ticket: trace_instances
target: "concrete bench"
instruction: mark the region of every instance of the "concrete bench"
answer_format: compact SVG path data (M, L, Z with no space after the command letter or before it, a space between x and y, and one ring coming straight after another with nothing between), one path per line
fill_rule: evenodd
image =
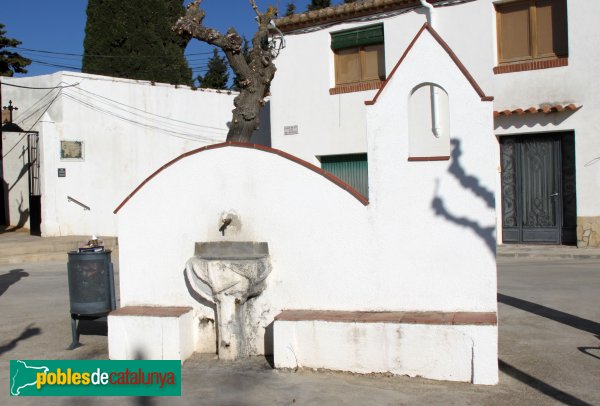
M497 316L492 312L369 312L301 310L286 310L274 318L274 360L276 368L294 368L303 367L344 371L359 373L390 373L398 375L420 376L432 379L472 382L482 384L494 384L498 382L497 366Z
M155 360L181 360L182 362L192 354L194 350L192 326L193 314L191 307L162 307L140 306L130 306L118 309L110 313L108 317L108 332L109 358L116 360L148 359Z

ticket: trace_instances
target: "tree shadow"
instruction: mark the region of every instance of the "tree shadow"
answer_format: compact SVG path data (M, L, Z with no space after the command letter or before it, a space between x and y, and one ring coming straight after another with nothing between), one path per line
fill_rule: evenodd
M21 194L21 199L18 203L19 219L16 225L12 226L8 224L0 226L0 234L5 233L13 232L17 231L21 229L26 225L28 221L30 216L30 212L29 208L23 210L23 206L24 200L23 196ZM9 223L9 217L7 214L5 223Z
M499 359L499 369L506 374L534 389L558 401L568 405L577 406L591 406L591 404L584 401L549 384L507 363L501 359Z
M0 347L0 355L8 352L13 350L17 345L21 341L25 340L37 335L40 335L42 331L41 329L33 326L33 324L29 324L25 329L20 335L6 344Z
M8 290L8 288L12 285L18 282L23 278L30 275L22 269L13 269L7 273L0 276L0 297Z
M452 139L451 142L452 147L451 156L451 163L449 169L449 173L455 177L465 189L469 190L484 201L489 208L495 208L495 200L494 193L481 185L478 178L472 175L468 175L460 163L460 158L462 155L462 151L460 143L460 140Z
M451 213L446 207L443 200L439 195L439 179L436 179L435 184L434 196L432 200L431 206L436 216L440 216L451 222L463 227L471 229L477 236L483 240L493 256L495 257L496 253L496 248L495 225L487 226L483 226L476 221L466 217L457 216ZM452 145L451 162L448 172L457 179L462 187L469 191L482 200L490 208L494 208L495 204L494 193L481 185L478 178L472 175L467 174L460 162L460 157L462 153L459 140L454 139L450 141Z
M498 294L498 302L532 313L586 332L598 335L600 334L600 323L587 319L582 318L571 314L521 299L499 293Z
M600 353L600 347L577 347L579 351L585 354L593 357L600 360L600 356L591 353L591 350L595 350ZM598 335L594 336L598 339L600 339L600 335Z

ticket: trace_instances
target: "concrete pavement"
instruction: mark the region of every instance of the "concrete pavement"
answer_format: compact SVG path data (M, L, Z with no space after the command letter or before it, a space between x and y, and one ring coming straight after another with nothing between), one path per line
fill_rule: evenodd
M221 362L211 355L196 355L183 366L183 396L179 398L85 398L87 404L123 404L160 405L164 404L251 405L291 404L312 405L362 404L367 405L406 404L480 404L484 405L521 404L558 404L587 405L600 404L600 260L589 259L567 260L562 259L510 258L500 257L499 262L499 346L500 384L492 387L433 381L417 378L370 375L366 376L322 371L278 371L271 368L262 356L238 362ZM85 334L80 338L84 346L72 351L65 350L70 342L70 332L66 264L54 262L13 265L0 265L0 387L0 404L30 405L39 404L40 398L8 398L8 359L107 359L106 336ZM84 400L72 398L43 398L43 404L79 405Z

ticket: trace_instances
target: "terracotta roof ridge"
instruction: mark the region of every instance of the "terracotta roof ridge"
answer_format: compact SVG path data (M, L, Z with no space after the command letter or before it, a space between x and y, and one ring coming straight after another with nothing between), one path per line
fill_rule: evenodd
M543 103L538 105L534 105L530 107L509 108L500 110L495 110L493 114L495 118L502 116L510 116L514 114L520 116L526 114L533 114L542 113L546 114L560 112L572 112L580 109L583 106L580 104L566 102L568 103Z
M345 3L328 7L322 9L309 11L279 18L275 21L278 28L285 32L287 32L324 23L339 22L350 19L384 12L415 7L421 7L420 0L361 0L351 3ZM434 5L441 2L447 2L447 0L426 0L430 3ZM466 0L453 0L458 4Z

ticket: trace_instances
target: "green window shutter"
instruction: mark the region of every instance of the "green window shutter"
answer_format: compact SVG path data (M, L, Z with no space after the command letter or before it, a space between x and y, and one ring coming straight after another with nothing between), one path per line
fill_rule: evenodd
M332 40L331 45L332 50L336 50L340 49L377 44L384 43L384 33L383 24L378 24L372 26L364 27L357 29L348 30L331 33Z
M325 156L321 157L321 161L322 169L331 173L353 187L364 196L368 198L368 167L367 154L352 154L346 155Z

